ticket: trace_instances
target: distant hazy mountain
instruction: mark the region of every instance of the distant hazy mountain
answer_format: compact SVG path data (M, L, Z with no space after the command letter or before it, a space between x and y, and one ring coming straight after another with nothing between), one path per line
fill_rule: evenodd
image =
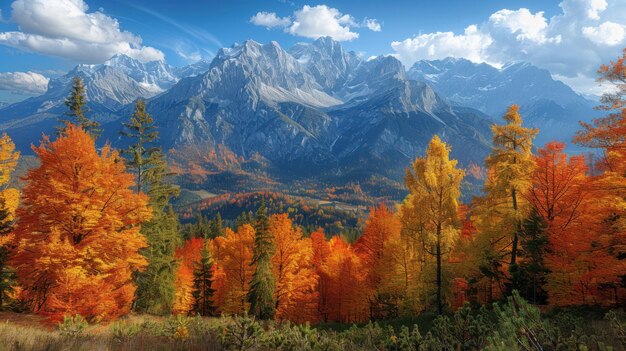
M417 61L406 74L413 79L424 81L432 85L437 92L444 96L453 104L475 108L496 119L503 115L508 106L515 103L519 105L524 118L528 125L540 128L540 133L537 139L539 145L551 140L570 141L575 131L579 128L578 120L591 120L597 113L592 109L595 103L576 93L569 87L560 81L554 80L547 70L538 68L528 63L516 63L508 64L499 69L487 64L477 64L464 59L447 58L443 60L427 61Z
M40 139L42 132L49 133L58 122L58 118L67 110L64 101L68 94L71 86L73 77L78 76L82 78L86 86L89 110L96 119L102 122L119 119L117 111L139 98L148 98L160 93L174 85L179 79L176 73L172 67L160 61L144 63L124 55L116 55L104 63L97 65L79 65L63 76L50 80L47 92L40 96L33 97L17 103L0 108L0 130L11 130L18 148L29 151L29 145Z

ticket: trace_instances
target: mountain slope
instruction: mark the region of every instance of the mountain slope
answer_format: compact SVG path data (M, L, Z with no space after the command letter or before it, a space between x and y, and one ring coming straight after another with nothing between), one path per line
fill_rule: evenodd
M275 41L264 45L251 41L220 50L206 73L180 81L168 91L148 101L147 105L161 131L162 145L167 148L204 150L198 154L224 155L224 148L241 160L260 157L267 170L278 175L309 177L355 174L364 176L375 174L401 179L408 162L421 153L435 132L458 145L454 153L462 162L479 161L487 152L487 123L478 111L456 109L450 106L426 84L409 80L401 63L393 57L381 57L367 61L344 51L338 43L329 38L322 38L309 44L299 43L286 52ZM206 162L206 157L199 157L198 162ZM217 166L211 164L204 167L212 169Z

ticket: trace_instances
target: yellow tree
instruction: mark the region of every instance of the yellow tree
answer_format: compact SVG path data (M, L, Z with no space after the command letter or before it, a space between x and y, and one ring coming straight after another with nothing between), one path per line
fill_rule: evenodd
M19 190L12 188L8 188L10 177L17 163L19 153L15 151L15 145L7 134L3 134L0 138L0 308L4 301L4 296L12 290L13 282L12 275L8 269L6 263L8 256L9 249L8 245L12 239L11 231L14 219L14 214L18 204L19 194Z
M111 319L129 312L135 293L132 277L133 273L145 267L146 261L138 251L147 245L145 239L140 233L140 224L150 219L151 213L146 194L137 194L132 190L133 176L125 171L125 167L118 154L107 145L98 154L92 137L80 127L70 124L56 141L50 142L47 138L34 150L40 161L40 166L29 171L25 179L27 183L23 191L22 203L17 212L18 220L14 231L16 247L9 262L16 270L18 281L24 290L24 297L30 301L35 312L47 315L55 321L66 315L79 314L91 320Z
M430 142L425 156L416 159L413 164L407 171L404 181L410 193L401 206L401 213L406 230L416 235L421 236L420 240L425 243L423 248L425 252L434 257L436 261L436 298L437 310L440 315L443 311L442 286L443 282L442 271L443 256L449 253L454 242L458 236L457 221L457 211L460 194L460 185L464 175L464 171L457 168L457 161L449 158L449 147L436 134Z
M531 180L535 166L532 153L533 139L539 131L535 129L523 127L518 105L511 105L503 117L505 125L492 125L493 142L493 149L486 161L488 176L485 187L486 197L482 203L484 215L490 217L489 221L484 221L491 229L479 228L498 236L489 238L488 243L499 247L490 251L496 257L508 258L509 270L512 275L512 287L516 287L517 258L519 247L519 239L523 221L530 212L531 206L523 197L532 184Z

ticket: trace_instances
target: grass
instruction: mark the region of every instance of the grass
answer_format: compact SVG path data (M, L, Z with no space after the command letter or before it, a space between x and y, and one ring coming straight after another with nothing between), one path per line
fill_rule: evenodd
M116 322L105 324L86 325L81 318L66 319L61 328L48 324L44 318L31 314L0 312L0 351L75 351L212 350L268 350L380 351L384 350L411 351L475 350L486 349L491 351L510 350L540 350L529 345L541 345L541 350L585 351L626 351L626 315L620 310L607 311L599 308L579 308L552 310L539 316L539 310L520 299L490 310L473 310L467 306L448 316L435 318L434 314L427 313L411 318L401 318L365 324L321 324L314 327L293 325L288 323L260 322L246 316L213 318L195 317L160 317L145 315L130 315Z

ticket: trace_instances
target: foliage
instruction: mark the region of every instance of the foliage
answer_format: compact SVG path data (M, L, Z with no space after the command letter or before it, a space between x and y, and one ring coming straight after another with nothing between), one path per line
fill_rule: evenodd
M147 205L147 197L143 194L136 194L130 188L132 184L132 175L125 173L125 168L117 153L108 146L103 147L100 156L96 150L93 139L79 127L70 124L59 138L51 143L46 137L41 145L33 149L40 160L40 166L29 171L25 178L27 185L23 190L22 203L17 213L18 221L14 231L16 248L9 261L16 271L18 281L23 289L23 296L30 304L33 311L47 315L53 320L59 320L65 315L79 314L90 320L112 319L127 313L130 309L135 290L131 280L132 273L145 267L145 260L138 251L147 245L140 233L140 224L150 218L151 210Z
M464 171L457 169L457 161L449 158L450 147L441 141L436 134L429 144L425 157L418 158L408 170L404 180L410 193L401 206L401 214L405 229L413 241L419 246L421 255L427 255L434 256L436 263L436 306L438 313L442 315L444 302L443 289L444 282L443 271L443 257L449 253L458 236L457 217L461 181L464 176ZM426 269L428 261L424 257L422 269Z
M10 247L10 243L13 239L12 231L15 218L15 211L18 205L19 194L17 190L12 188L7 187L18 160L20 153L15 151L15 145L11 139L7 134L3 134L0 138L0 308L1 310L8 296L14 289L14 274L7 264Z
M256 214L254 226L255 230L255 234L253 256L251 265L254 265L255 269L250 285L248 296L248 302L250 305L250 314L262 320L274 318L276 312L275 279L271 264L271 258L274 253L275 247L275 239L273 234L270 229L270 225L266 207L263 203Z

